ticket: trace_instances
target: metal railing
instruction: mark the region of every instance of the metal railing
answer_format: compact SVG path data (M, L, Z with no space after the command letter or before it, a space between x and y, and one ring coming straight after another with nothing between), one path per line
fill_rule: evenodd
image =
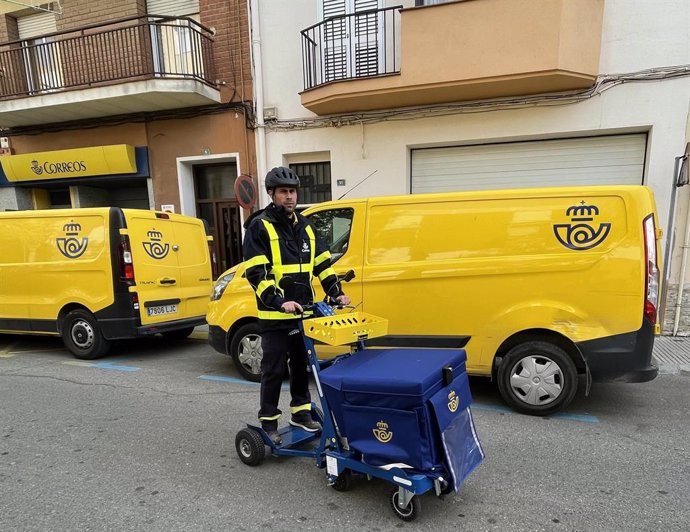
M211 31L190 18L180 17L146 16L126 18L104 24L89 26L0 44L0 99L18 98L66 90L155 78L193 79L211 86L217 85L213 57L213 40Z
M362 78L396 73L400 73L400 11L402 5L380 9L363 11L351 14L334 16L301 31L304 87L308 89L334 81Z

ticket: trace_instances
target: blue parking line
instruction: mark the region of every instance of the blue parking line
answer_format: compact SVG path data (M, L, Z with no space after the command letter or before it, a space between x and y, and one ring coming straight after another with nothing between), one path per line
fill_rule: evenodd
M557 413L546 417L550 418L561 419L590 423L600 423L596 416L580 414L561 413ZM481 410L512 414L516 414L518 413L508 407L499 405L485 404L475 402L470 406L474 410Z
M131 372L139 371L140 369L139 367L119 365L115 364L111 362L99 362L101 363L96 363L91 366L101 369L108 369L120 371Z
M237 378L229 377L214 375L202 375L197 378L204 380L226 382L240 384L260 386L260 383ZM285 390L289 389L289 384L282 384L281 389Z

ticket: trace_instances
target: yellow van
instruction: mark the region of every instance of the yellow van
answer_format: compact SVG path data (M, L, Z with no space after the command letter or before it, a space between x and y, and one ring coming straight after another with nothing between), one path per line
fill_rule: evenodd
M357 276L345 288L357 309L389 319L389 336L369 343L414 347L466 347L468 373L495 378L505 401L520 412L545 416L566 406L576 393L579 374L596 381L644 382L655 378L658 370L650 362L657 325L661 236L652 192L644 186L592 186L431 194L334 201L321 204L304 211L331 250L338 275L352 268ZM259 380L261 354L254 297L240 266L223 273L214 286L208 317L210 344L219 351L231 355L241 374L251 380Z
M160 333L173 338L185 338L198 325L204 324L212 282L209 237L202 221L192 217L152 211L107 207L97 208L10 212L0 212L0 333L61 335L66 346L77 358L92 359L104 355L113 340Z

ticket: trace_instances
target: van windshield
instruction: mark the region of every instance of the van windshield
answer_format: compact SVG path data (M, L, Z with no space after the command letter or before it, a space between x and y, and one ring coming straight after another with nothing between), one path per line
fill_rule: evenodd
M322 241L330 251L332 256L332 262L336 262L346 251L348 247L354 211L351 207L338 209L326 210L310 214L308 217L315 227L317 238L321 239Z

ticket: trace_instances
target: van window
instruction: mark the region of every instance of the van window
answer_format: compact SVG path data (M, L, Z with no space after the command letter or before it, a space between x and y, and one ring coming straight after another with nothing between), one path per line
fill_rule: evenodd
M354 212L353 208L343 208L341 209L336 209L320 211L309 215L309 219L313 224L315 228L317 236L330 250L332 257L332 262L336 261L347 251Z

